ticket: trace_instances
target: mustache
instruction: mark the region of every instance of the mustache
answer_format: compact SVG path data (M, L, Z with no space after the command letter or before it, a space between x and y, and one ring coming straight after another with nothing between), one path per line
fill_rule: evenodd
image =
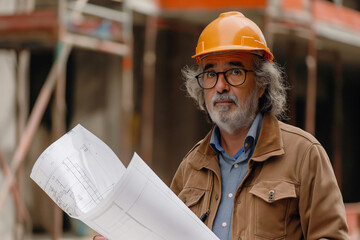
M235 95L228 93L215 93L212 98L211 103L214 107L217 101L231 101L235 103L237 106L238 104L238 99Z

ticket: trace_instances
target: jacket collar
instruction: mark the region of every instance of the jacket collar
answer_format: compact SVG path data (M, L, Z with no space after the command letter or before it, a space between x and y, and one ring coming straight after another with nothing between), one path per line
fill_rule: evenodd
M284 154L283 143L280 130L279 123L276 117L270 114L265 113L263 119L262 125L259 137L253 155L251 159L258 162L262 162L268 159L269 157L282 155ZM216 154L210 145L211 134L214 128L213 128L199 144L199 146L195 153L194 157L189 160L190 164L196 169L199 170L203 168L208 168L216 172L220 171L219 166L218 159Z
M208 168L214 171L215 172L220 172L220 170L217 155L215 151L211 148L210 143L211 136L213 129L214 131L214 126L211 130L201 142L200 140L199 146L194 154L196 154L189 161L192 166L196 169L199 170L203 168Z
M257 144L254 151L253 155L251 159L258 162L262 162L273 156L279 156L284 154L284 148L283 141L279 124L279 122L275 116L267 113L264 116L262 126Z

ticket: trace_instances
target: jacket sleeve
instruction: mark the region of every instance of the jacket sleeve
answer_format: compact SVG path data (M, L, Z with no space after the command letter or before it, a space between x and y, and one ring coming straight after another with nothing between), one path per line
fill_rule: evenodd
M184 184L183 185L184 180L184 176L183 171L184 162L182 162L178 168L172 180L170 187L171 190L177 195L182 191Z
M301 220L301 224L305 239L311 240L316 239L349 239L345 210L341 193L338 186L330 161L323 147L319 144L312 144L309 148L303 160L303 165L301 169L301 181L299 203L299 211Z

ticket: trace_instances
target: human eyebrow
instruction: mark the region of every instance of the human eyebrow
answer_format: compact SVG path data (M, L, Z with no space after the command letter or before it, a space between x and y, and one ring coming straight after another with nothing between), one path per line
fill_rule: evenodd
M232 66L240 67L244 68L244 65L240 62L229 62L229 65Z
M209 69L214 67L214 64L206 64L203 70L204 71L208 70Z

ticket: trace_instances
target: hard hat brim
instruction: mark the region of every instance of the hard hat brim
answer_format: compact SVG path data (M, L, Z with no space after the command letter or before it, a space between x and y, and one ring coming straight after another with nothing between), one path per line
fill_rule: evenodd
M255 48L249 47L239 47L237 48L233 46L227 48L227 47L222 46L218 48L213 48L194 55L191 57L196 59L198 64L199 64L200 66L202 57L213 53L232 52L246 52L254 54L262 57L266 59L271 62L273 61L273 54L271 53L269 49L264 50L264 49ZM263 53L261 54L258 53Z

